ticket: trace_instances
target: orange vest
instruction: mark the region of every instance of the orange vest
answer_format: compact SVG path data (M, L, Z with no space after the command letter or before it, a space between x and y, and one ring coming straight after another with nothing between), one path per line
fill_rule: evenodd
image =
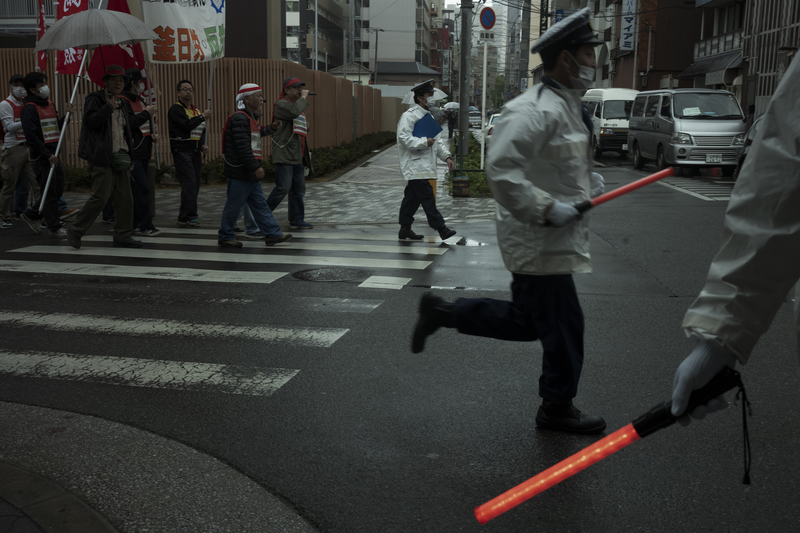
M142 113L145 109L145 105L138 97L133 101L129 99L123 95L120 95L124 98L130 103L132 109L134 114ZM142 136L151 136L150 121L148 120L139 127L141 132Z
M13 113L13 120L15 123L20 122L21 116L22 104L18 105L12 100L9 98L4 101L8 102L12 109ZM21 129L15 132L15 136L17 141L25 141L24 131ZM0 145L4 142L4 138L0 138Z
M42 134L45 144L53 143L57 143L60 136L60 132L57 113L53 103L48 100L48 106L41 106L29 101L26 105L31 105L35 107L38 113L40 121L40 131Z

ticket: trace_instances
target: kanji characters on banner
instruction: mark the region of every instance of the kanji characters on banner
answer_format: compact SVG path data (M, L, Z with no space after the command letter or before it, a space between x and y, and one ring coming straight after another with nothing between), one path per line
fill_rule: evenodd
M38 32L38 39L40 39L44 36L46 29L44 0L39 0ZM37 66L40 71L45 71L47 68L47 52L43 50L37 53Z
M202 5L187 5L161 0L152 0L142 4L144 21L161 39L146 42L148 60L155 63L193 63L209 61L223 57L225 53L225 0L210 0Z
M124 45L102 46L94 49L91 62L88 71L89 76L92 81L98 85L103 86L102 78L105 76L105 68L110 65L117 65L125 69L133 68L144 69L145 65L144 53L140 44L137 43L132 45ZM131 14L126 0L108 0L107 9L111 11L116 11Z
M81 48L67 48L69 49L57 52L57 59L56 72L60 74L78 74L85 50ZM58 4L57 19L59 20L67 16L87 10L89 2L89 0L60 0Z

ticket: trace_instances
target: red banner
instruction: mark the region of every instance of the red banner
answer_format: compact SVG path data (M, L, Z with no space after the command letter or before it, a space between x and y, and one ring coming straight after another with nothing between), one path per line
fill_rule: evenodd
M132 45L121 45L105 46L99 47L94 50L88 72L90 79L98 85L103 86L102 78L105 76L105 68L111 65L117 65L125 70L131 68L145 69L145 63L144 56L140 43ZM117 11L130 14L130 11L126 0L109 0L107 10Z
M60 74L78 74L85 50L81 48L70 48L62 51L58 51L57 58L56 72ZM57 20L59 20L64 17L84 11L88 9L89 0L61 0L58 4Z
M38 32L38 39L40 40L44 35L46 30L44 0L40 0L39 3ZM46 71L47 67L47 51L40 51L37 56L38 69L41 71Z

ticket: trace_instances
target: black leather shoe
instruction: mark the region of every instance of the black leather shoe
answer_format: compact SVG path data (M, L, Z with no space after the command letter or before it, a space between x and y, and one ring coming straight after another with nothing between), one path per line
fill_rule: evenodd
M442 240L445 240L455 235L456 235L456 231L447 227L448 226L443 226L437 230Z
M70 226L67 230L67 239L69 243L72 247L76 249L80 249L81 245L81 237L75 234Z
M411 228L411 226L402 226L398 234L398 238L401 240L407 239L416 240L420 240L424 238L424 235L416 234Z
M142 241L137 240L130 238L123 241L113 241L113 245L118 247L133 248L138 248L142 247Z
M425 293L420 301L419 312L419 317L412 336L412 353L419 353L423 351L426 337L432 334L441 327L455 327L452 309L454 304L445 301L445 300L430 293Z
M292 234L282 234L281 236L275 237L265 236L265 242L266 246L272 246L278 243L284 242L289 240L292 238Z
M584 414L574 406L571 400L560 402L544 401L538 410L536 418L536 425L540 428L579 434L596 434L606 430L606 423L602 417Z

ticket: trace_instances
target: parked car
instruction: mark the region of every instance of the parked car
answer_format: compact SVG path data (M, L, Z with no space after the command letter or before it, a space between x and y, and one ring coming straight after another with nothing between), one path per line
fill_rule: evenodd
M738 160L738 164L734 176L738 178L739 173L744 163L746 157L753 143L753 141L761 125L763 115L760 115L753 123L747 132L743 148Z
M660 169L672 166L679 170L721 167L724 176L732 176L744 144L745 132L744 116L736 97L728 91L703 89L673 89L640 92L634 102L629 124L628 145L632 151L634 168L641 169L647 160L655 161L656 167Z
M486 139L485 141L487 149L491 138L495 125L501 116L500 112L492 115L491 119L489 121L486 132Z
M482 117L480 111L470 111L468 120L470 128L475 128L480 129L482 125Z
M621 157L626 157L628 152L628 139L629 121L634 100L640 92L635 90L611 88L612 89L589 89L581 99L587 106L593 125L592 145L595 159L600 159L605 151L616 151Z

